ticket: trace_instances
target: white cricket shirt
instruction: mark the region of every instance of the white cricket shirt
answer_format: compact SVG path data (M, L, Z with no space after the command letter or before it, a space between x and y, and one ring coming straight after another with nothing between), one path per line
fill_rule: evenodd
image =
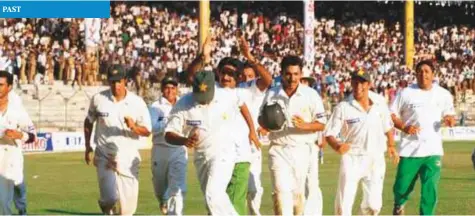
M324 133L326 137L331 136L336 137L341 134L343 144L347 142L350 146L350 150L346 154L355 155L377 155L383 153L387 150L387 142L386 133L392 129L393 125L388 106L380 96L374 93L369 93L369 96L372 103L371 108L366 112L359 103L351 94L346 100L339 103L335 108L326 127L326 129Z
M0 145L14 145L22 149L22 143L28 140L28 136L27 133L33 133L36 137L36 131L33 123L24 107L16 101L13 103L9 101L7 107L6 111L3 113L0 112ZM6 129L12 129L17 130L23 132L23 138L20 140L14 140L3 138Z
M180 146L172 145L166 142L164 137L165 133L164 134L165 129L169 116L170 112L172 109L173 105L165 98L161 96L158 100L151 104L149 108L152 124L152 128L153 138L152 140L153 144L158 145L158 144L162 145L166 145L170 147L182 147ZM179 98L176 99L179 100Z
M281 131L275 132L270 132L269 139L272 144L281 145L291 145L314 144L316 135L315 132L305 132L294 127L292 123L292 117L296 115L300 116L306 123L317 121L325 125L326 121L325 112L321 98L315 90L309 87L299 84L295 93L290 98L285 92L282 87L282 85L271 88L267 93L264 100L264 103L278 103L282 106L286 117L287 124Z
M236 113L236 121L234 126L232 135L236 138L236 162L250 162L252 157L252 152L257 150L254 144L251 143L249 139L249 127L246 122L239 109ZM259 126L258 121L258 117L261 106L265 96L265 90L263 93L257 86L257 80L253 80L245 83L241 83L237 89L238 95L241 101L245 102L251 115L254 126L257 131Z
M438 85L433 85L431 89L426 91L419 88L417 84L413 84L401 91L396 97L391 107L391 112L401 119L405 125L411 125L418 126L420 130L419 134L411 136L402 132L401 141L398 146L400 156L407 157L423 157L435 155L443 155L442 139L441 130L443 117L447 115L455 115L455 110L453 104L453 97L449 92Z
M22 101L20 97L17 93L12 90L11 90L8 95L8 99L9 103L13 103L19 106L22 106Z
M127 91L125 98L117 102L113 96L110 89L95 94L91 100L87 117L90 122L96 122L95 132L93 140L96 145L96 151L98 150L104 155L115 155L119 163L123 162L122 167L120 163L118 169L123 168L120 172L127 175L131 173L127 166L130 166L129 162L135 158L141 159L138 151L138 147L145 140L133 133L127 126L125 122L125 117L129 116L139 125L144 127L151 131L151 124L150 115L147 107L142 98L131 92Z
M9 101L6 111L0 114L0 175L4 178L13 181L15 185L21 183L23 180L23 163L22 144L28 140L28 133L36 134L35 128L28 114L22 105L18 105L17 103L10 103ZM4 134L7 129L14 129L23 133L22 139L15 139L15 140L4 138Z
M219 155L225 154L234 157L236 152L235 141L233 137L236 112L242 104L235 89L225 89L216 86L213 100L208 105L202 105L196 102L193 97L193 93L189 93L183 96L173 107L164 132L172 132L183 136L188 137L194 128L199 128L199 140L198 145L195 149L195 152L209 158Z

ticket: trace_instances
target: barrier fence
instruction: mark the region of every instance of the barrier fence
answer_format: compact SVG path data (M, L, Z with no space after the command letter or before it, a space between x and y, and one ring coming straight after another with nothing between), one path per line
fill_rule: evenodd
M85 151L85 139L83 133L79 132L53 132L51 133L38 133L38 138L35 142L23 144L23 150L26 152L70 152ZM475 127L456 127L452 128L442 128L441 133L444 141L475 141ZM139 146L140 149L150 149L152 146L151 136L143 139L142 145ZM400 134L396 132L396 140L400 140Z

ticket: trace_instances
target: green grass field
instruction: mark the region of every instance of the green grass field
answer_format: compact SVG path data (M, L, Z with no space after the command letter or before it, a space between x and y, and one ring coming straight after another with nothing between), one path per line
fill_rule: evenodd
M64 153L60 154L41 154L27 155L25 159L25 177L27 182L28 198L28 214L99 214L100 210L97 204L98 188L94 167L85 165L82 153ZM473 142L454 142L445 144L445 155L443 159L442 177L439 189L439 199L437 214L450 215L466 215L475 213L475 172L471 165L470 154L475 146ZM333 206L338 177L339 161L339 156L330 149L325 149L325 163L320 166L320 176L321 188L323 192L324 214L333 214ZM140 193L137 214L160 214L157 202L153 194L153 187L151 183L150 158L150 151L141 151L143 160L140 175ZM188 168L188 191L185 206L185 214L201 215L206 214L203 199L196 176L195 170L190 160ZM391 214L393 197L392 192L392 186L394 182L395 166L388 162L384 189L382 214ZM267 157L264 155L264 161L262 179L264 186L264 193L261 210L264 215L273 214L272 209L270 177L267 165ZM418 214L418 206L420 195L420 187L419 182L406 207L406 214ZM354 213L358 213L361 196L360 192L354 204Z

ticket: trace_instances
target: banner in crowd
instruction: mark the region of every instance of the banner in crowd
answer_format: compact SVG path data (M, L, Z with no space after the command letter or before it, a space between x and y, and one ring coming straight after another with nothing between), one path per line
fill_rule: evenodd
M304 26L305 30L304 37L304 65L305 69L309 72L313 70L315 56L314 39L314 31L315 9L314 7L315 5L313 0L304 0ZM304 74L304 76L310 76L310 74Z
M85 42L87 47L95 47L99 45L101 40L101 19L97 18L88 18L86 19L85 20Z
M83 133L77 132L55 132L53 133L38 133L36 142L28 143L23 143L23 148L24 152L62 152L85 151L85 139ZM151 137L143 139L143 144L139 146L139 149L150 149L152 145L151 141Z

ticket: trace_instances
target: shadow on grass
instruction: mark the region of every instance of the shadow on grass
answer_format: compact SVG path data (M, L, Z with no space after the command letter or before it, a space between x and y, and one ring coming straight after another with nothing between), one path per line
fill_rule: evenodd
M82 212L70 211L58 209L46 209L47 212L52 213L61 214L80 215L102 215L102 213L98 212Z

